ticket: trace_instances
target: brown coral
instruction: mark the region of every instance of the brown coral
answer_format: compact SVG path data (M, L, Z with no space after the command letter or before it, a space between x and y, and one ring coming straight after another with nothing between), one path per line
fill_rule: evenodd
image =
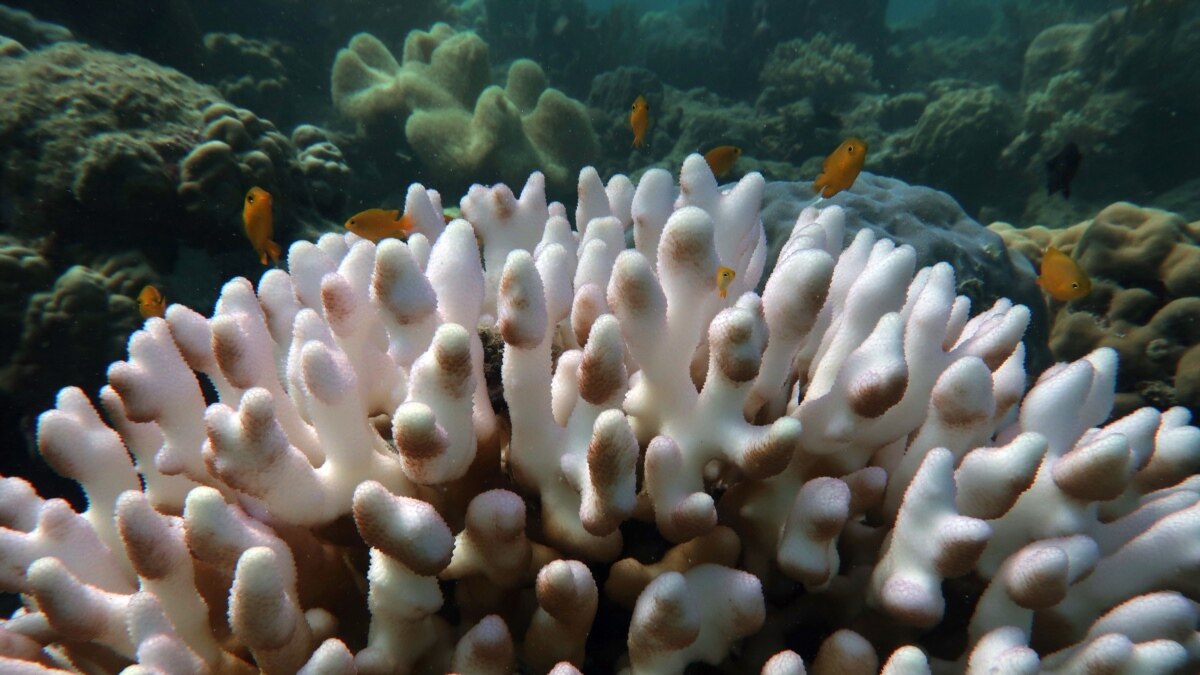
M1051 350L1059 360L1075 359L1095 348L1106 346L1116 349L1120 356L1117 416L1142 405L1186 405L1195 413L1200 410L1200 253L1200 222L1188 223L1174 213L1119 202L1106 207L1093 218L1060 231L1037 226L1019 230L1001 222L989 226L1003 237L1007 245L1039 265L1042 253L1051 244L1072 255L1095 281L1091 295L1069 304L1052 307Z

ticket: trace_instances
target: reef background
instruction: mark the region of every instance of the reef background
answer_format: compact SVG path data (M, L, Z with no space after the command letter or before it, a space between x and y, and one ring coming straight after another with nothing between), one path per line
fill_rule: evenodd
M570 0L425 0L410 2L248 0L166 1L150 5L125 1L11 0L0 14L5 74L0 91L10 115L0 129L0 230L4 238L7 330L0 340L10 358L0 382L5 474L31 476L40 486L54 481L29 450L35 418L62 385L78 382L93 391L139 321L133 299L144 283L165 285L168 297L208 312L223 278L262 273L240 232L238 201L248 186L268 181L284 205L276 217L281 245L330 230L360 208L403 205L405 185L419 181L453 199L473 182L509 181L535 167L548 173L550 195L574 210L575 173L585 164L636 178L649 167L676 169L686 154L734 143L745 153L727 180L758 170L771 181L811 181L828 151L852 133L870 142L869 172L946 191L977 221L1059 229L1088 221L1117 200L1172 211L1174 220L1148 216L1165 245L1140 257L1123 248L1150 230L1113 239L1121 264L1098 263L1112 289L1088 306L1051 309L1052 318L1082 313L1054 353L1076 355L1112 337L1114 321L1146 328L1169 304L1194 297L1194 285L1122 274L1130 266L1194 260L1200 202L1200 4L1167 0L931 0L927 2L746 0L641 3ZM460 111L395 104L395 89L355 90L340 98L335 63L356 34L367 29L399 61L414 31L427 31L453 66L444 80L420 83L466 90ZM429 152L474 128L463 116L507 78L506 98L523 114L524 138L459 164L434 163ZM1194 313L1177 307L1131 349L1155 343L1155 357L1126 389L1156 381L1173 388L1176 369L1200 338ZM1044 163L1071 140L1085 156L1070 199L1046 194ZM640 94L650 101L652 121L646 148L629 148L628 106ZM1120 293L1134 288L1147 295L1133 318L1109 311ZM95 114L69 114L39 91L52 79L59 100L83 100ZM57 149L66 157L53 170L28 159ZM549 109L534 110L537 91L561 91ZM1038 247L1016 247L1036 264ZM532 87L533 97L523 103L520 86ZM441 20L455 31L430 30Z

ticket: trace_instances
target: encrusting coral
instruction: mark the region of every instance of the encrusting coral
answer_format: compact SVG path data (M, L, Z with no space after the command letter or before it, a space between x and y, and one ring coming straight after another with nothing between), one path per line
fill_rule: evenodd
M413 30L406 38L399 62L381 41L366 32L355 35L345 49L340 50L332 68L332 90L335 107L369 137L393 133L396 126L403 129L406 140L434 182L445 189L465 189L472 181L484 179L517 183L534 170L544 172L550 192L570 191L575 171L599 157L599 145L584 105L547 86L543 69L528 59L517 59L509 68L506 87L492 86L487 44L473 32L458 32L441 22L428 31Z
M131 337L128 358L110 365L98 412L81 389L67 387L39 421L38 447L54 469L82 484L89 506L82 514L13 477L0 481L0 588L22 594L25 608L1 624L0 665L14 672L102 671L200 673L580 672L680 673L694 661L771 673L820 672L928 672L930 668L1006 672L1159 672L1196 668L1193 541L1200 533L1200 434L1185 409L1142 409L1102 427L1112 407L1117 353L1105 348L1048 369L1026 393L1022 338L1030 312L1003 298L974 316L944 262L916 271L914 251L862 229L843 247L844 214L838 206L803 210L759 296L767 245L759 211L765 181L754 172L722 192L700 155L685 160L678 187L666 171L649 170L638 183L581 171L573 226L563 205L546 201L544 175L531 175L519 197L504 185L474 187L460 203L463 218L445 224L438 193L413 184L406 205L415 233L375 244L347 233L291 245L287 268L227 283L211 318L176 304ZM502 337L505 411L492 407L481 331ZM975 600L970 623L950 619L946 598ZM737 271L727 299L715 292L718 265ZM926 638L933 628L957 633L960 650ZM814 654L785 649L827 635ZM624 611L629 636L610 634ZM200 377L216 392L207 406Z

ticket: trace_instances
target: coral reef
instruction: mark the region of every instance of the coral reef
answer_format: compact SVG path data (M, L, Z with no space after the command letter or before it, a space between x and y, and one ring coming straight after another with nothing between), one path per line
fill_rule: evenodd
M196 16L187 0L162 0L150 11L136 0L109 0L104 3L77 3L70 0L7 0L9 4L35 12L39 18L60 23L71 29L77 39L107 50L120 53L131 53L168 66L184 69L199 62L203 51L201 35Z
M96 233L83 224L90 218L122 217L127 226L117 235L141 236L175 200L172 168L195 143L202 107L220 99L216 92L178 73L137 57L110 53L75 43L57 43L19 58L0 59L0 85L15 104L0 108L0 155L5 179L0 185L0 198L6 203L5 224L12 231L32 236L63 229L75 236L112 238L113 232ZM76 196L76 185L85 191Z
M887 59L882 61L880 79L897 85L899 89L920 90L926 83L945 78L968 80L982 85L998 84L1008 91L1020 86L1021 42L1004 33L990 34L983 36L949 36L944 33L931 32L923 26L913 30L915 40L907 40L893 36L893 44L889 47Z
M1200 113L1200 102L1190 93L1196 91L1200 63L1196 56L1200 43L1195 31L1200 25L1200 8L1193 3L1137 2L1107 13L1090 23L1065 23L1047 28L1032 41L1026 53L1021 91L1025 97L1022 130L1005 151L1005 161L1025 169L1029 181L1040 174L1043 163L1069 141L1077 143L1087 162L1087 170L1080 173L1078 190L1082 203L1067 215L1074 221L1110 202L1109 186L1123 184L1128 195L1166 193L1190 173L1182 160L1200 150L1188 120ZM1024 219L1028 222L1048 221L1044 200L1031 199L1026 205Z
M237 106L249 109L286 127L296 122L297 104L303 88L292 80L292 72L305 70L305 66L291 46L274 39L263 40L250 38L234 33L209 33L204 36L204 75L218 90L224 98Z
M28 12L15 9L0 4L0 36L7 38L24 49L36 49L57 42L69 41L73 39L71 31L65 27L52 23L39 20Z
M1095 217L1065 229L1053 230L1038 226L1020 229L1001 222L988 226L1002 236L1008 246L1039 265L1043 251L1051 245L1071 254L1094 281L1090 295L1069 303L1052 303L1050 347L1057 359L1073 359L1098 347L1110 347L1119 354L1121 365L1117 379L1116 415L1124 414L1144 405L1185 406L1195 414L1200 412L1200 222L1188 223L1174 213L1117 202L1098 212Z
M286 240L292 237L313 236L328 225L328 220L342 216L345 196L342 190L348 181L350 170L337 148L323 131L307 125L296 128L296 143L277 130L273 124L249 111L219 101L202 110L202 127L197 144L180 160L178 194L184 209L195 217L191 222L198 229L179 233L184 242L201 243L213 235L214 221L229 235L240 237L243 227L241 220L242 200L247 189L257 185L274 195L275 235Z
M826 108L844 103L852 94L869 92L878 88L878 84L872 77L873 58L859 51L852 43L837 43L825 33L819 33L810 40L797 39L780 43L772 49L760 74L760 80L766 89L761 96L767 101L785 101L808 97L813 98L815 104Z
M245 190L256 183L274 191L282 208L276 222L284 228L323 223L322 213L341 218L339 203L313 203L295 146L268 121L224 103L216 91L175 71L135 56L119 55L70 42L58 43L17 58L0 59L0 85L17 104L0 108L0 165L6 180L0 182L0 198L5 204L2 225L15 234L35 237L57 232L65 240L105 247L171 245L181 239L195 244L228 248L237 238L213 236L214 226L230 234L239 233L241 200ZM122 224L119 228L92 227L95 222Z
M80 388L66 388L38 423L38 448L55 470L81 483L89 502L82 514L12 478L0 481L0 588L21 593L27 607L5 622L0 665L37 673L53 667L144 672L580 672L681 673L694 662L745 672L799 672L808 658L817 672L964 670L1195 670L1195 608L1185 597L1197 564L1188 550L1200 527L1195 469L1200 466L1200 436L1184 409L1143 409L1101 427L1112 406L1117 354L1106 348L1049 369L1027 393L1022 342L1030 311L1003 298L973 316L944 262L917 271L916 252L862 228L844 248L846 213L837 205L801 211L760 296L767 245L759 211L765 180L754 172L722 191L700 155L691 155L676 185L665 170L603 183L592 168L580 172L573 229L564 206L546 200L545 176L533 174L518 197L507 186L475 187L459 202L463 219L443 223L438 194L411 185L406 206L415 234L374 244L348 233L291 245L285 270L227 282L211 318L176 304L132 336L127 359L112 364L99 398L107 423ZM501 371L506 413L492 407L481 327L503 340ZM737 270L728 298L718 297L714 272L721 264ZM208 406L200 380L210 384L217 401ZM969 623L952 616L974 605Z
M702 88L711 91L725 91L730 88L732 71L725 65L728 54L715 31L714 26L702 16L706 10L702 4L686 4L668 11L647 11L638 18L636 32L641 38L637 40L634 52L636 61L657 73L673 86L683 89ZM713 64L708 68L695 68L698 63Z
M102 256L92 266L74 265L57 278L47 290L19 296L21 302L28 298L19 321L9 325L20 326L19 340L5 353L9 356L0 367L0 389L24 408L46 406L62 383L83 380L80 384L94 388L103 383L103 372L107 365L123 353L126 337L141 324L135 298L144 285L159 281L141 254L129 253L110 257Z
M426 181L448 191L465 190L474 180L515 182L535 169L543 171L553 194L568 193L575 172L600 154L598 144L584 107L555 89L547 88L545 74L535 62L519 59L510 66L506 87L492 86L487 46L475 33L455 31L446 24L436 24L431 31L412 31L406 38L401 61L397 61L384 44L367 32L354 36L347 48L340 51L333 65L332 84L334 104L343 115L359 124L360 132L369 138L392 137L399 126L421 164Z
M753 151L742 155L726 179L733 179L751 171L760 171L778 180L795 180L813 176L797 166L813 152L816 135L835 145L834 134L821 134L812 127L817 114L809 99L778 105L749 104L731 100L701 88L682 91L663 82L650 70L624 67L596 77L588 101L590 117L605 151L605 161L596 165L602 174L625 172L631 164L642 167L630 174L636 176L646 169L678 166L690 153L728 143ZM631 148L628 112L631 103L639 94L647 99L651 112L651 121L644 148Z
M753 83L745 75L760 72L771 50L779 43L798 38L809 40L821 32L838 43L849 42L874 57L880 56L884 43L877 38L888 33L884 25L884 16L887 3L880 0L851 0L833 4L811 0L764 0L753 2L722 1L718 40L728 57L718 67L727 69L731 75L724 79L736 90L749 89Z
M573 94L585 94L593 77L620 64L637 62L639 50L662 49L665 43L674 43L677 36L666 33L663 40L641 40L638 35L648 35L638 24L639 19L633 5L618 3L604 10L590 5L583 0L481 0L483 12L476 29L489 44L494 58L503 63L516 58L529 58L544 66L557 86ZM641 15L642 20L655 12ZM679 11L687 11L684 5Z
M914 125L887 138L875 160L878 170L902 176L908 181L927 185L950 192L972 213L977 213L981 207L1004 193L1004 180L995 176L1000 156L1009 140L1017 131L1015 110L1010 97L998 87L975 87L962 82L942 81L931 84L929 101ZM990 176L989 181L981 181L980 176Z
M1052 361L1045 347L1049 333L1049 323L1034 270L1021 255L1006 246L1006 241L971 218L949 195L933 189L863 172L852 187L828 200L844 209L847 243L864 227L876 235L913 248L918 266L932 266L940 262L950 264L958 281L955 292L968 298L974 307L987 307L1004 297L1029 307L1032 319L1026 337L1029 370L1037 374ZM765 187L762 216L769 246L766 267L768 274L772 269L798 216L816 197L809 182L773 182Z

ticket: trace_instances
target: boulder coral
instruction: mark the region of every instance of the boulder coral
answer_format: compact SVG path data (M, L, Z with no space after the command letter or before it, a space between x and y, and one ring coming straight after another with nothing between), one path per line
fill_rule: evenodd
M1093 280L1093 291L1086 297L1066 304L1052 303L1050 346L1056 358L1069 360L1100 346L1114 348L1121 357L1115 414L1121 414L1142 405L1181 405L1200 412L1200 222L1188 223L1174 213L1120 202L1103 209L1093 218L1059 231L1039 226L1021 229L999 222L988 227L1000 234L1009 246L1038 264L1046 247L1053 245L1073 256Z
M582 104L547 86L545 74L536 63L521 58L510 65L506 87L492 86L487 44L472 32L457 32L446 24L437 24L429 31L413 31L407 36L399 62L381 41L368 33L359 33L337 54L332 71L333 102L341 114L355 122L364 136L381 141L400 127L410 148L422 164L430 182L445 190L462 190L476 180L517 182L533 170L543 171L552 194L568 193L576 171L599 156L598 141Z
M217 91L178 72L136 56L112 53L73 42L61 42L23 55L0 59L0 84L13 104L0 107L0 169L6 179L0 183L4 227L21 236L63 235L64 241L106 246L155 243L173 246L180 240L206 245L237 239L212 236L214 228L240 233L240 204L246 190L257 183L272 190L284 210L280 225L320 224L325 216L342 216L340 201L315 202L295 144L269 121L224 102ZM93 227L97 223L120 223L120 227Z
M72 42L61 42L15 58L0 59L0 84L11 104L0 107L0 160L5 178L0 187L0 197L6 205L5 221L14 232L35 236L70 227L85 218L122 217L126 225L118 234L136 235L156 213L168 212L175 201L174 167L195 144L203 107L221 99L216 91L181 74L138 57L111 53ZM87 237L87 228L80 227L71 235Z
M209 33L204 36L204 77L220 91L223 97L235 105L253 110L279 124L289 123L294 120L305 83L294 82L294 72L306 72L295 49L288 44L272 39L263 40L245 37L235 33Z

